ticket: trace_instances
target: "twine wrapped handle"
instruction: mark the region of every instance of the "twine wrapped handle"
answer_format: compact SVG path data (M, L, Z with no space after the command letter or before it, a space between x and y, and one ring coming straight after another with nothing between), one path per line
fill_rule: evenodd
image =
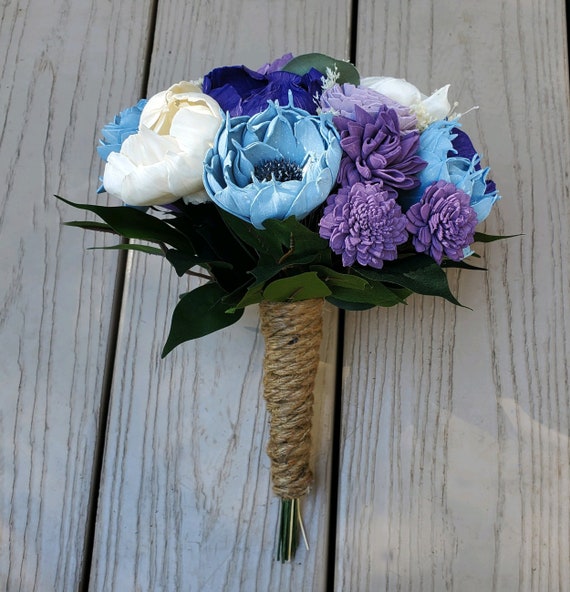
M265 339L264 376L264 397L270 416L270 431L267 453L271 460L271 472L274 492L283 499L297 500L308 492L312 479L312 473L310 469L311 433L314 383L320 357L320 346L322 338L322 317L323 299L312 299L293 303L263 301L260 305L261 329Z

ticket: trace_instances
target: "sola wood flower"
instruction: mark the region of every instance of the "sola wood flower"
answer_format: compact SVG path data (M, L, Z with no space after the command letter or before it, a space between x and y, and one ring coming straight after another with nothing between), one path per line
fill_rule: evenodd
M341 146L344 151L338 178L339 183L343 186L349 186L359 182L383 184L390 195L397 198L398 190L407 190L415 188L419 183L415 175L425 167L425 162L416 155L419 143L419 135L416 131L401 135L398 115L396 111L385 106L381 106L377 114L370 114L356 105L355 110L355 120L339 117L334 117L334 123L340 132Z
M470 196L451 183L444 181L438 181L430 186L425 192L420 201L409 209L406 214L408 220L407 229L413 235L412 242L418 252L427 252L439 265L442 261L444 255L453 260L458 261L465 257L465 251L473 241L477 217L476 213L470 205Z
M407 220L396 201L381 185L357 183L349 188L340 188L338 194L329 196L320 224L320 236L328 239L332 250L342 256L342 265L348 267L357 262L361 265L381 269L385 260L395 260L397 256L397 246L406 242L408 235L406 228Z
M119 150L108 154L103 180L104 187L109 194L132 206L166 205L184 197L188 202L199 203L208 199L203 190L202 175L202 164L204 156L212 144L222 118L219 107L215 100L202 92L193 83L181 82L150 98L142 110L138 132L128 136L122 143Z
M291 216L301 219L326 200L335 182L341 157L338 135L329 116L311 116L306 111L290 106L283 107L271 102L265 111L251 117L227 118L218 133L213 147L206 156L204 167L204 185L212 200L223 209L261 229L266 219L285 219Z
M395 110L398 116L400 132L417 131L417 119L407 106L402 105L370 88L364 88L347 83L341 85L337 84L323 92L319 100L323 112L330 112L334 115L344 117L352 120L356 120L355 107L357 106L371 114L376 114L383 105Z

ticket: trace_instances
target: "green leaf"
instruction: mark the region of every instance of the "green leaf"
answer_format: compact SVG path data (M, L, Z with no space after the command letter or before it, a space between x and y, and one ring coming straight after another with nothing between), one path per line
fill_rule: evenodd
M269 219L263 222L267 232L279 240L282 250L280 260L289 264L298 263L306 263L330 253L328 241L324 239L317 233L312 231L300 222L293 215L285 220Z
M200 266L208 269L212 266L228 269L233 268L230 263L219 261L214 262L207 258L174 249L168 249L165 255L170 264L173 266L178 276L182 276L189 270L196 266Z
M263 300L283 302L281 301L297 301L315 298L321 298L331 295L331 291L324 282L320 280L316 272L308 272L285 278L276 280L268 285L263 292Z
M234 234L239 240L253 248L257 253L268 255L272 260L276 260L280 258L282 254L281 243L277 237L266 231L256 229L252 224L241 219L221 209L220 214L226 225Z
M152 242L163 242L181 250L193 250L188 240L183 234L163 220L134 208L123 206L112 207L75 203L56 195L56 198L76 208L89 211L97 215L116 232L124 238L146 240Z
M241 300L235 305L234 309L244 308L250 305L257 304L263 300L263 296L264 284L257 284L252 286L251 286Z
M330 261L330 252L327 241L298 221L292 216L285 220L269 219L263 222L265 229L257 229L250 223L242 220L222 210L221 214L228 227L238 238L251 247L259 254L259 266L264 267L269 267L273 265L282 265L282 269L288 266L297 265L304 265L317 262L324 263Z
M359 290L349 289L342 287L331 287L333 296L343 301L348 302L366 304L374 306L390 307L404 302L404 300L395 292L380 282L371 282L366 290Z
M340 273L325 266L317 265L312 265L310 269L317 272L319 276L327 285L342 288L362 291L371 286L366 280L359 276L352 274Z
M427 256L420 254L385 264L381 271L362 267L354 267L355 272L368 280L394 284L408 289L416 293L441 297L458 306L462 306L453 295L450 290L446 274L443 270L434 260Z
M442 268L455 268L471 270L482 271L487 271L487 269L482 267L478 267L467 263L463 260L460 261L444 260L441 265Z
M110 233L117 234L108 224L102 222L94 221L70 221L63 224L66 226L73 227L77 227L81 228L85 230L90 230L106 232Z
M368 310L376 306L372 304L361 303L346 301L340 299L333 296L329 296L325 298L327 301L338 308L349 311L361 311Z
M89 250L127 250L143 252L149 254L155 255L164 256L164 253L161 249L147 245L136 244L130 243L121 243L116 245L101 247L90 247Z
M183 295L179 301L173 312L170 331L162 352L163 358L178 345L184 342L204 336L231 325L239 320L243 314L243 310L237 310L231 314L227 312L229 305L225 300L227 293L216 283L207 283Z
M517 237L522 236L522 234L510 235L491 235L480 232L475 232L474 237L474 242L488 243L493 242L499 240Z
M324 75L327 75L327 68L332 70L337 69L340 75L337 80L337 84L350 83L357 86L360 82L360 75L354 66L350 63L343 60L333 58L324 54L318 53L309 53L295 57L284 66L282 70L303 76L313 67Z

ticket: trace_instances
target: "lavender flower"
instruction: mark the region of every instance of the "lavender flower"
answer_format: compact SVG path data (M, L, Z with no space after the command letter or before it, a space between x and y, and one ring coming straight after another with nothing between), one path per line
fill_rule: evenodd
M399 190L407 190L415 188L419 183L416 176L427 164L415 154L419 145L419 133L411 132L401 135L397 112L385 106L381 106L377 114L369 114L359 106L355 106L355 121L341 117L334 117L334 123L341 135L341 146L344 152L337 181L343 186L349 186L358 182L371 183L381 183L390 196L397 197Z
M356 120L355 109L357 105L370 114L376 114L383 104L397 112L401 133L405 131L417 131L417 119L410 109L383 95L372 89L346 83L341 85L336 85L324 91L319 100L323 112L331 112L335 115L344 117L352 120Z
M256 70L257 72L263 75L266 75L272 72L278 71L282 69L285 65L293 59L293 53L287 53L283 55L283 56L265 64Z
M407 220L400 207L386 189L379 184L369 184L357 183L352 186L339 188L338 194L333 194L328 197L323 217L319 223L320 229L319 233L322 238L328 239L333 252L342 256L342 265L348 267L355 263L380 269L385 261L395 260L397 256L397 246L407 241L408 235L406 228Z
M406 213L408 221L407 230L413 235L412 242L417 252L428 254L440 265L444 255L450 259L456 261L463 259L468 253L468 248L474 239L474 232L477 221L476 211L470 206L470 196L452 183L444 181L437 181L428 187L419 202L411 206Z

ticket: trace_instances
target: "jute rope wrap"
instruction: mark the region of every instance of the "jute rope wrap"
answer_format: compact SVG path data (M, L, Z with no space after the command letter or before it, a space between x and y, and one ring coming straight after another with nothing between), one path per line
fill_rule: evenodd
M300 499L308 490L313 479L309 466L311 447L311 432L314 384L319 361L319 355L322 336L322 298L291 303L261 302L260 307L261 329L265 339L264 378L264 397L270 416L270 431L267 453L271 460L273 490L279 497L287 499Z

